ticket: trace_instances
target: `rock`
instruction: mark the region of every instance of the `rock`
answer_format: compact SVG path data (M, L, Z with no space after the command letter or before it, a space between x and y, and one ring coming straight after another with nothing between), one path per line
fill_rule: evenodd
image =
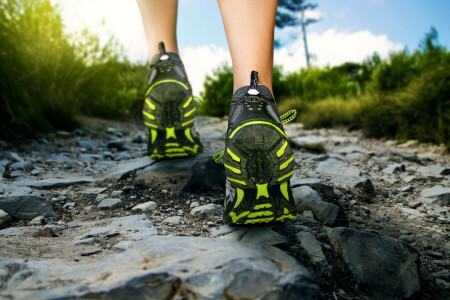
M384 173L388 174L392 174L405 171L405 167L404 164L392 164L394 165L390 165L384 169L383 170Z
M428 188L423 190L422 189L421 196L425 202L432 204L442 205L449 206L450 204L450 188L447 188L441 185L437 185L432 188Z
M363 147L354 146L350 146L348 147L342 148L337 150L336 152L340 154L347 155L345 154L360 153L366 153L366 149L362 148Z
M321 162L316 169L317 172L331 176L337 176L341 177L346 176L360 176L362 171L358 168L350 165L346 163L333 158L330 158L325 161Z
M213 219L215 215L216 216L221 216L223 213L223 207L219 205L214 204L210 204L204 205L193 208L190 213L192 217L200 217L208 219Z
M358 189L363 191L368 194L371 194L375 192L375 189L373 184L370 179L366 178L367 177L355 176L346 176L342 177L336 177L332 179L331 178L331 183L335 184L337 186L342 187L342 188L351 190L352 189Z
M79 192L83 194L96 195L100 194L107 190L107 188L88 188L90 189L85 189Z
M152 237L139 243L133 243L133 247L122 253L110 255L95 263L83 264L72 266L54 261L25 261L12 259L1 259L0 270L5 273L5 281L0 296L6 298L30 299L35 298L43 299L54 298L99 298L110 299L114 298L153 299L181 299L190 296L201 299L298 299L299 295L304 299L321 299L320 290L309 272L292 258L279 249L264 244L257 247L227 239L216 239L184 237ZM59 284L47 285L43 290L42 283L53 282L56 277ZM98 280L105 277L108 273L108 280Z
M34 170L34 165L30 162L24 161L20 161L22 162L16 162L10 165L9 168L12 169L20 171L23 171L29 173L33 168Z
M194 157L165 160L159 161L139 172L134 182L143 184L152 188L158 187L164 189L171 189L172 192L181 193L212 190L218 187L223 188L225 185L225 173L223 164L217 164L213 162L210 156L202 155L198 155Z
M132 143L142 143L144 142L144 138L143 135L142 135L138 133L134 135L132 139Z
M226 239L231 239L242 242L252 244L266 243L266 244L275 246L276 245L287 244L287 239L283 236L269 228L265 226L256 226L248 227L244 226L235 227L238 229L222 237Z
M103 250L97 247L93 247L89 249L84 251L81 254L80 252L80 256L90 256L101 252Z
M142 203L137 205L132 208L132 211L137 211L148 212L153 210L157 208L157 203L152 201L147 201L149 202Z
M215 237L223 235L239 230L240 227L236 226L224 225L220 227L216 229L216 228L211 229L209 230L212 236Z
M415 189L414 188L412 185L408 185L406 186L405 186L399 189L400 192L407 193L411 192Z
M28 225L35 226L40 226L45 224L45 217L43 216L38 216L34 218L28 223Z
M14 195L19 195L30 194L32 193L32 189L28 187L12 184L13 185L8 185L5 189L5 194L13 196Z
M398 239L408 243L410 243L414 242L414 237L410 235L400 235Z
M30 229L29 227L25 226L21 227L11 227L4 229L0 230L0 236L16 236L26 234Z
M81 141L76 141L74 144L80 148L82 148L88 151L90 151L97 147L96 146L92 141L86 140L79 140Z
M155 161L147 157L144 157L140 158L127 161L122 162L107 174L104 176L104 180L107 181L118 181L124 178L133 172L144 168L149 166L155 162Z
M13 218L30 220L40 215L48 217L56 216L55 210L53 209L57 207L62 210L60 206L44 198L41 194L37 193L32 194L14 195L11 196L7 195L0 196L0 208L9 214Z
M107 198L103 200L97 205L98 208L103 209L113 209L118 207L122 205L123 202L120 199L116 198Z
M321 197L313 190L307 186L302 186L292 189L293 197L297 207L297 212L302 213L309 210L313 212L314 216L323 224L331 226L336 223L345 223L346 219L339 207L336 205L323 201Z
M422 166L420 166L417 170L417 172L424 176L430 176L449 175L450 173L450 168L446 167L441 166L443 165L437 164L436 165Z
M10 224L11 220L11 218L8 213L7 213L1 209L0 210L0 228L3 228Z
M47 237L57 237L60 232L62 232L63 228L59 226L51 224L47 225L45 225L41 230L41 232L42 236Z
M391 149L390 152L391 155L400 157L400 158L413 162L419 163L420 161L420 160L417 155L417 151L409 150Z
M322 137L316 136L305 136L303 137L299 137L290 139L292 147L295 148L311 150L315 152L326 152L325 146L326 142L326 139Z
M72 244L76 246L77 245L93 245L95 243L96 239L94 238L85 238L87 239L77 240L73 242L74 243Z
M114 139L116 140L109 141L107 144L107 148L111 149L114 148L120 151L127 150L128 150L127 141L124 139Z
M322 270L326 269L328 263L324 254L322 250L320 242L318 241L312 233L305 231L301 231L296 234L296 237L299 243L301 248L305 251L313 263L315 264Z
M162 221L163 224L178 225L181 223L181 217L179 216L172 216L167 218Z
M121 196L124 192L121 190L114 190L116 191L112 191L111 195L114 196L118 197L116 196Z
M307 186L315 190L322 198L327 199L334 198L334 190L332 186L328 183L324 181L314 178L304 178L295 177L291 178L291 185L294 189L294 187Z
M357 282L363 287L367 287L371 296L377 299L400 299L407 298L420 289L420 277L418 268L420 263L419 253L408 244L387 237L383 237L368 233L360 232L353 229L341 227L335 228L327 228L326 232L333 248L344 260L347 264Z
M190 204L190 208L194 208L199 206L200 204L197 202L193 202Z
M54 179L32 180L28 180L24 181L16 182L17 185L19 185L36 188L37 189L49 189L65 187L78 184L93 183L95 182L95 179L89 178L69 178L67 179Z
M131 247L130 246L134 242L129 241L122 241L118 243L111 248L118 250L122 250L124 251Z
M388 159L385 157L380 157L374 156L376 157L373 157L366 163L370 166L374 165L378 165L380 169L384 169L388 167Z

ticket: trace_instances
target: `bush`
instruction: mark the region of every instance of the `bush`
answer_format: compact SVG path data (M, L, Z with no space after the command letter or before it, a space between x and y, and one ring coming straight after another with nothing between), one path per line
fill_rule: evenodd
M96 116L115 118L127 115L141 105L146 83L146 67L138 65L133 65L113 52L113 42L101 48L98 39L85 32L77 37L68 36L64 31L64 26L57 11L48 0L11 0L0 2L0 77L0 139L11 139L18 135L32 136L42 131L46 132L54 130L70 130L78 126L77 117L80 113Z

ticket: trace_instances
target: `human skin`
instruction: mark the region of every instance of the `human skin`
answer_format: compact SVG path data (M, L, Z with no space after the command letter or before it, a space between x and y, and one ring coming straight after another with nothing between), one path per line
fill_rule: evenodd
M258 71L260 84L267 86L272 93L272 80L274 33L276 15L278 0L218 0L224 26L232 59L234 79L234 91L243 86L250 85L250 74L252 70ZM158 43L163 41L168 52L178 53L178 49L176 31L178 0L138 0L145 31L150 59L159 52Z

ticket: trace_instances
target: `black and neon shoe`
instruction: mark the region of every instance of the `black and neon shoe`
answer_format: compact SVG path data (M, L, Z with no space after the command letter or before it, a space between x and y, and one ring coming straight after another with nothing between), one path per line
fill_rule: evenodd
M194 123L197 112L197 105L183 65L178 55L174 53L166 52L163 42L159 43L160 53L153 58L150 68L149 77L149 86L146 93L143 111L144 122L149 130L148 144L147 151L150 158L158 159L190 156L204 151L198 134L194 127Z
M231 104L225 146L214 158L217 162L223 158L225 169L227 175L225 209L223 220L225 224L250 224L276 222L283 222L290 219L294 219L296 215L296 209L290 185L290 178L293 174L294 168L293 153L283 128L283 124L294 119L296 114L295 110L291 111L280 117L274 98L266 86L258 85L258 73L252 70L251 77L251 85L239 89L235 92Z

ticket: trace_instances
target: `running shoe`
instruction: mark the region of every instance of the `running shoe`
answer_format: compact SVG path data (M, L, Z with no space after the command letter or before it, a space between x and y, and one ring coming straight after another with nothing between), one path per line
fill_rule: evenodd
M284 131L283 124L295 118L296 111L291 111L280 117L275 101L269 89L263 85L258 85L258 75L257 71L251 71L251 84L237 90L234 95L231 104L225 143L225 147L221 155L215 157L216 162L223 157L227 177L226 184L226 192L225 209L223 220L225 224L250 224L276 222L283 222L290 219L294 219L296 215L296 209L290 185L290 178L293 174L294 168L293 153Z
M180 58L176 53L166 52L164 43L160 41L159 48L161 52L153 57L149 73L149 86L146 93L143 111L144 124L149 128L148 144L147 151L150 158L155 159L159 159L190 156L203 152L203 148L198 134L194 126L195 118L197 114L197 105L192 92L184 67Z

